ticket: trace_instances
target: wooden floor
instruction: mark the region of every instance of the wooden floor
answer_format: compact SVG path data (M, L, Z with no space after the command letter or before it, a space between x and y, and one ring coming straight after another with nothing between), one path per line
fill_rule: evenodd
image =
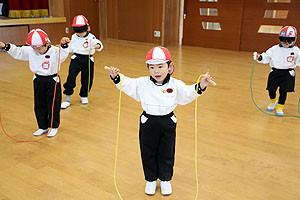
M251 101L250 79L253 62L250 52L242 52L183 46L170 48L175 66L174 77L190 84L196 82L198 76L209 68L218 86L209 88L198 100L198 154L199 200L300 200L300 118L276 117L267 115L258 110ZM107 40L104 44L104 51L95 54L95 80L90 96L90 111L75 105L61 112L61 123L58 134L55 138L46 138L40 142L30 143L19 143L9 139L0 129L0 200L8 200L119 200L114 186L113 175L117 125L118 91L103 68L106 64L120 68L122 73L131 77L148 76L145 61L146 53L153 45L130 42ZM175 111L178 121L175 168L172 184L173 194L167 197L161 196L159 188L154 196L144 195L144 179L140 156L138 138L139 115L142 111L140 104L124 94L122 100L119 150L117 168L117 181L120 193L124 200L160 199L187 200L195 199L196 189L194 161L194 123L193 119L195 103L184 106L178 106ZM38 129L33 110L33 92L32 81L33 73L29 70L28 63L12 59L6 52L0 52L0 110L4 127L10 135L19 139L34 139L33 132ZM254 73L253 82L254 100L264 111L268 103L268 96L265 89L269 66L257 64ZM299 77L297 77L296 92L289 94L284 110L285 114L299 115L297 110L300 87ZM63 84L67 77L69 58L62 66L60 74ZM78 85L70 103L80 104L79 90Z

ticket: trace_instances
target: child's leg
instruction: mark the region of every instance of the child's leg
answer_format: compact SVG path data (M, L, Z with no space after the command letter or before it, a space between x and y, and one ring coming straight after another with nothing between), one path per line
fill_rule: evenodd
M276 91L270 91L269 89L269 96L271 101L267 108L268 111L273 111L277 103L276 95Z
M93 82L94 70L94 62L91 60L93 59L91 56L90 65L90 71L89 69L88 58L84 66L81 73L81 83L80 96L83 97L87 97L88 95L88 90L89 92L91 90ZM88 89L88 84L89 85L89 91Z
M39 129L43 129L44 130L48 128L48 110L46 100L45 89L45 85L40 77L36 77L33 81L34 89L34 109L38 125Z
M161 134L160 140L158 148L158 158L157 156L158 164L158 178L162 181L170 181L172 178L173 174L173 170L175 153L175 149L176 129L176 119L175 115L172 115L172 119L170 119L170 116L165 117L160 120L160 122L163 128L163 130Z
M60 117L61 101L62 97L61 96L61 84L62 83L58 82L56 88L55 100L54 104L53 113L53 119L52 128L58 128L60 123ZM46 96L48 111L48 127L51 127L52 109L54 93L55 85L56 81L52 78L50 78L46 81L48 81L48 86L46 92ZM60 77L59 80L60 82Z
M287 98L287 92L279 91L280 94L278 103L276 111L276 114L280 116L284 115L283 110L284 105Z
M63 85L65 89L63 93L67 95L72 95L74 91L74 89L76 85L76 78L80 71L81 71L81 67L79 62L76 60L79 58L75 57L77 58L72 59L70 64L69 71L68 75L67 80Z
M139 132L140 148L143 167L145 178L148 181L156 181L158 177L157 172L157 149L160 136L160 131L161 131L158 121L157 123L157 119L153 118L145 117L143 113L140 118L140 128Z
M283 110L284 105L287 98L287 92L294 92L295 84L295 72L294 70L290 70L288 71L284 71L284 73L282 73L282 80L280 83L279 88L280 86L279 93L279 100L276 111L276 114L280 116L284 115Z

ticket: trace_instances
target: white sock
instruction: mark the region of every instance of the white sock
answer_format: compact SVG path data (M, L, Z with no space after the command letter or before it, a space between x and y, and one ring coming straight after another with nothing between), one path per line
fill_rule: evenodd
M65 101L68 102L70 102L71 96L72 95L66 95Z

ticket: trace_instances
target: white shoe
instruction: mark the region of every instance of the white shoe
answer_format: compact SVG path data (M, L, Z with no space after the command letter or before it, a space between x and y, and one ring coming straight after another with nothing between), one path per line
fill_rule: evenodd
M58 130L57 128L53 128L48 132L47 137L53 137L57 134Z
M86 97L81 97L81 100L82 104L88 104L88 98Z
M150 181L152 182L147 181L146 184L145 189L145 193L149 195L154 195L156 191L157 181Z
M62 103L61 104L61 108L64 109L68 108L70 106L70 102L66 101Z
M276 109L276 115L281 116L285 115L284 114L283 110L281 109Z
M170 195L172 193L172 189L170 181L162 181L160 182L161 190L162 195Z
M49 129L37 129L39 130L35 131L33 135L35 136L39 136L49 131L47 130Z

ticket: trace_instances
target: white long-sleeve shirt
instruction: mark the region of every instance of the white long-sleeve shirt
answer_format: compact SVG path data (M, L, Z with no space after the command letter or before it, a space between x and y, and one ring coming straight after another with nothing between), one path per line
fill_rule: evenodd
M168 83L161 85L157 85L152 82L149 77L131 78L127 77L122 74L120 74L121 79L121 83L115 84L119 90L122 81L122 91L139 102L140 101L143 109L147 114L154 115L166 115L172 112L176 108L177 104L184 105L189 103L196 99L196 95L195 85L187 85L182 81L171 77Z
M45 54L40 54L36 52L35 51L31 46L26 46L18 47L14 44L10 44L10 48L8 52L13 58L24 61L29 61L30 70L36 74L44 76L52 75L57 73L58 69L59 48L55 46L51 46ZM61 47L60 63L64 62L68 56L69 52L68 48L63 49Z
M96 44L100 44L100 49L96 49L97 51L101 51L103 49L103 45L100 40L97 39L92 33L88 33L88 35L84 37L82 37L78 36L76 33L72 35L70 44L70 53L74 53L84 55L92 55L95 53L95 49L94 48Z
M261 62L257 60L257 62L265 64L269 63L269 64L271 68L284 69L296 68L296 66L300 66L300 51L298 47L296 46L289 48L280 47L279 45L274 45L274 46L270 48L265 52L261 54L262 58Z

